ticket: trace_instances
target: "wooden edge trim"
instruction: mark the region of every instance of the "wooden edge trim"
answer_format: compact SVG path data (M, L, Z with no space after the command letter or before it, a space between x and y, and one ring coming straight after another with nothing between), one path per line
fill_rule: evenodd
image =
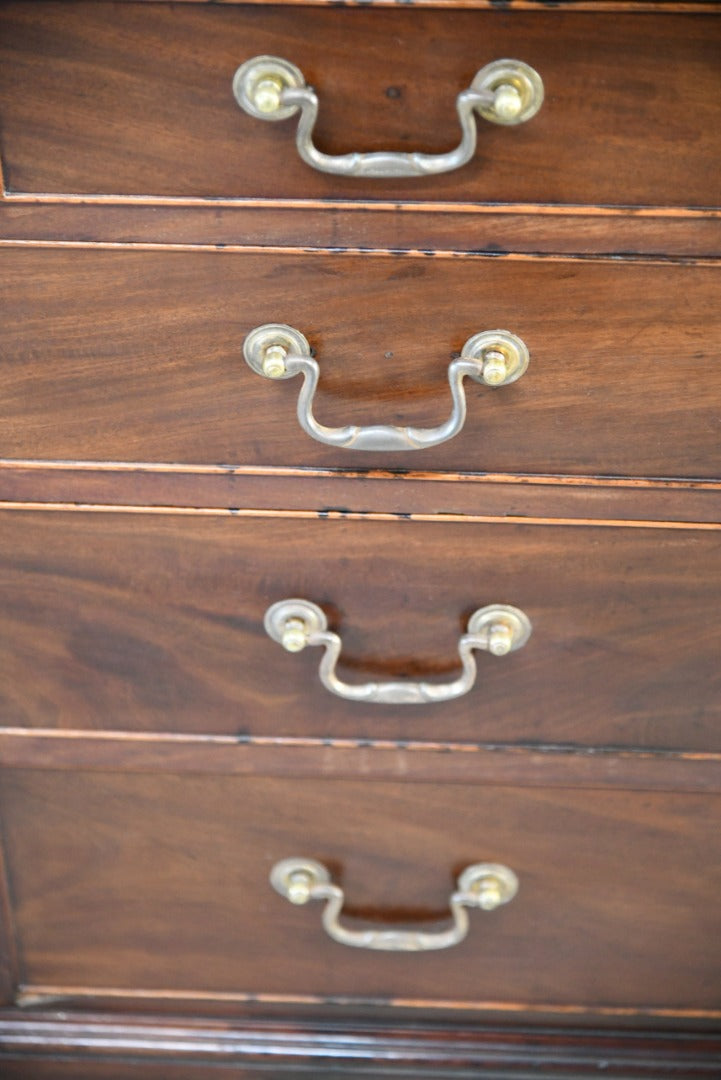
M519 515L496 515L441 513L374 512L335 510L280 510L265 508L237 508L100 504L0 501L0 511L136 514L134 515L263 518L377 521L409 521L448 524L542 525L588 527L652 529L699 531L721 531L721 521L675 521L549 517Z
M19 1010L0 1012L0 1060L18 1058L111 1061L121 1057L158 1066L169 1059L202 1066L229 1065L272 1070L272 1076L281 1076L277 1070L289 1065L293 1074L318 1076L318 1069L335 1066L376 1076L441 1075L445 1077L527 1077L532 1076L586 1078L600 1075L658 1080L717 1076L721 1055L721 1039L717 1033L633 1031L560 1027L556 1016L553 1026L501 1026L498 1022L462 1023L444 1031L432 1024L402 1023L395 1017L378 1022L299 1018L288 1019L238 1018L224 1020L93 1011L76 1016L44 1011L22 1015Z
M90 731L12 728L0 728L0 767L25 769L245 775L402 782L472 784L506 786L694 792L721 795L721 753L549 745L545 746L415 742L402 740L185 734L121 731Z
M0 239L0 248L51 248L91 250L211 252L228 255L237 254L259 254L351 257L356 256L420 258L481 260L488 259L504 262L608 262L609 258L627 263L638 263L658 265L691 265L701 267L717 267L721 261L721 256L663 255L629 253L611 256L601 253L584 253L464 251L438 248L431 250L406 248L318 246L314 247L270 244L192 243L140 241L119 241L36 239Z
M139 465L116 463L0 462L0 504L53 506L119 506L211 509L317 513L318 518L386 513L401 518L421 515L508 519L509 513L515 520L634 521L684 524L721 522L721 484L717 481L648 481L584 477L426 473L397 470L344 471L339 469Z
M269 1005L376 1008L437 1010L443 1012L499 1014L552 1017L617 1018L700 1020L715 1020L721 1018L721 1009L683 1008L609 1005L589 1006L573 1003L532 1003L520 1001L458 1001L450 999L419 999L395 997L330 996L284 993L211 992L146 988L129 989L110 987L81 987L58 985L23 984L19 989L16 1000L19 1007L57 1007L60 1002L81 1002L88 999L129 1002L136 1006L151 1002L200 1004L213 1003L228 1003ZM4 1022L0 1018L0 1032Z
M550 204L544 203L460 202L357 200L298 198L222 197L215 198L182 196L128 195L113 193L83 194L74 193L9 191L4 187L4 201L9 204L33 203L42 205L54 204L90 206L99 205L172 207L201 207L280 210L333 210L346 212L373 211L400 213L429 212L433 213L504 214L570 217L584 216L599 217L644 217L662 219L711 219L721 217L721 207L680 207L661 205ZM401 7L403 0L389 0L394 5ZM365 0L357 0L359 6L366 6ZM332 0L316 0L323 4ZM262 4L268 0L254 0ZM719 13L721 4L714 13Z
M0 830L0 1003L11 1003L14 999L15 991L21 979L17 946L17 937L12 912L13 908L11 900L5 852L5 840Z
M430 472L406 469L372 469L360 470L298 466L227 465L136 462L18 459L0 459L0 470L77 471L129 472L133 473L146 472L179 475L188 474L272 478L276 477L306 479L378 480L396 483L400 480L445 483L472 483L482 485L500 484L616 488L667 490L721 491L721 481L698 479L664 479L624 477L513 473Z
M694 265L694 258L717 258L721 253L721 216L661 217L630 213L610 217L582 211L574 215L517 212L513 207L497 211L492 206L481 212L430 210L419 204L411 212L365 209L309 209L203 205L186 207L104 203L80 204L0 202L0 236L12 241L75 240L129 244L185 245L186 250L204 245L204 251L246 250L254 246L266 253L276 251L339 253L346 247L367 254L377 251L398 257L431 258L437 250L445 258L498 258L507 253L574 255L616 261L656 259L675 265Z
M568 11L655 12L708 13L709 9L713 12L715 6L712 0L632 0L555 0L551 3L546 0L478 0L413 0L414 6L436 7L441 9L470 8L485 10L515 10L551 12L556 11ZM273 0L280 6L310 5L315 6L363 6L404 7L409 0ZM179 0L180 3L219 3L228 6L238 5L242 3L263 4L269 0ZM150 0L136 0L136 2L150 2Z

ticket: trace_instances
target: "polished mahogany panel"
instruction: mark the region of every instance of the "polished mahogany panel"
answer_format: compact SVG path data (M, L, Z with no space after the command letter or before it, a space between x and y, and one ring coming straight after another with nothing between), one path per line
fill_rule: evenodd
M4 5L0 55L0 97L6 182L11 192L226 197L632 205L668 205L676 208L717 206L721 201L717 104L721 87L719 5L708 4L710 15L490 11L372 10L203 5L15 2ZM258 54L274 54L297 64L321 98L317 143L327 153L387 150L445 152L459 141L455 99L482 66L502 57L515 57L535 67L545 81L546 99L539 115L515 129L479 121L479 146L474 160L458 172L403 180L345 179L318 173L299 160L294 145L295 120L269 124L244 114L232 99L231 82L237 66Z
M7 248L1 252L3 338L0 386L1 458L279 465L316 465L358 469L396 467L430 471L554 473L717 478L721 477L721 387L713 375L721 362L721 272L717 266L478 258L460 261L410 257ZM295 412L302 378L272 382L253 372L242 359L242 343L251 329L268 322L288 323L306 335L321 367L315 414L326 426L388 424L434 427L450 415L447 367L473 333L505 329L525 340L531 359L527 372L512 385L490 388L466 379L467 415L463 431L448 443L419 451L364 452L324 446L301 431Z
M717 750L721 747L720 634L721 547L716 531L392 521L311 520L290 515L259 518L232 515L11 511L0 516L0 588L4 610L0 634L0 709L5 725L47 728L329 736ZM489 604L508 603L524 610L534 626L525 648L501 658L477 651L478 682L467 696L436 704L396 706L348 702L328 693L319 682L320 647L290 655L264 633L263 616L270 603L296 595L320 604L343 642L339 673L350 683L404 679L449 682L460 674L457 644L472 611Z
M143 991L319 998L408 1004L519 1005L605 1009L707 1011L721 1008L721 913L717 902L721 863L717 799L689 795L413 785L385 783L9 771L3 775L0 793L24 994L85 988L91 993L113 988L143 1000ZM468 863L503 862L517 873L520 884L516 899L493 912L471 911L469 937L452 949L408 955L347 948L330 940L321 927L322 902L295 907L274 892L267 879L274 862L290 855L311 856L327 865L346 893L343 924L354 927L436 930L448 924L448 900L458 874Z

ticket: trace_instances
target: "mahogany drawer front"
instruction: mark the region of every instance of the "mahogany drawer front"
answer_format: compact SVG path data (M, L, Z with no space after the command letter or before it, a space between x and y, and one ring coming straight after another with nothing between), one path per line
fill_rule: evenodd
M249 994L362 1001L521 1005L670 1011L721 1010L721 855L717 797L710 796L336 781L5 770L0 791L13 913L24 993L54 992L140 991L134 1007L143 1008L142 991L237 996ZM438 930L449 922L449 897L462 868L480 862L502 863L517 873L517 897L493 911L469 910L469 936L452 948L410 955L340 946L321 929L321 900L295 908L272 890L268 876L275 862L293 855L311 857L327 865L347 896L340 919L347 928Z
M0 516L2 623L0 634L0 710L5 726L292 736L641 747L719 751L721 747L720 633L721 546L716 531L384 521L307 520L300 517L255 518L251 516L11 510ZM395 681L450 683L461 675L458 645L473 610L497 603L520 608L532 622L532 635L524 647L504 657L477 650L477 681L467 695L440 702L398 706L345 700L320 685L321 646L289 654L262 628L269 605L296 596L320 605L343 642L337 672L349 684Z
M669 13L332 10L265 6L14 2L3 6L0 90L5 178L10 192L286 199L339 199L705 207L721 203L721 182L718 172L721 22L712 3L708 15ZM327 154L385 150L446 152L459 141L455 99L483 65L506 56L525 61L541 74L547 95L538 115L516 128L506 128L478 119L478 152L462 170L429 177L372 180L320 174L299 160L294 143L296 120L269 124L242 113L230 92L234 72L241 63L259 54L272 54L296 63L320 97L317 143Z
M385 466L426 470L718 478L721 474L719 426L721 387L713 374L721 360L721 274L717 267L600 261L433 260L403 257L267 255L241 253L42 250L17 248L1 251L4 334L0 382L3 422L0 454L2 458L330 466L356 469ZM511 385L490 387L465 378L467 413L462 431L446 443L415 451L366 452L325 445L301 430L296 413L302 376L274 381L254 372L243 360L242 345L253 328L270 323L288 324L307 336L321 371L313 413L327 426L384 424L428 428L443 423L452 412L447 369L469 338L482 331L507 330L525 342L531 358L527 371Z

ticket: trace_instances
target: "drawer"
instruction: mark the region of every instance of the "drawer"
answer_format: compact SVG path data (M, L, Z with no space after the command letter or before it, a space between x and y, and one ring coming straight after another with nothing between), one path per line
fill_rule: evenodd
M704 208L721 203L719 123L721 22L712 3L709 15L671 13L529 12L293 8L266 6L16 2L3 5L0 90L5 178L10 192L270 199L588 204ZM545 101L535 117L512 128L478 119L478 149L460 171L404 179L343 177L319 172L299 160L295 147L296 119L270 124L241 112L230 89L239 64L266 53L295 63L318 93L321 108L314 142L327 154L392 150L438 154L452 150L461 136L454 103L482 66L508 56L532 65L545 83Z
M299 736L604 746L721 749L720 623L721 550L717 530L616 528L362 520L313 520L279 514L268 519L225 513L12 512L0 516L0 592L4 614L0 631L0 710L5 726ZM320 605L342 644L336 673L350 685L392 681L449 684L461 676L459 643L474 610L503 603L524 611L533 627L527 644L503 657L476 648L477 677L469 693L444 701L397 705L348 700L325 689L318 676L323 647L309 646L298 654L288 653L263 630L264 613L274 602L299 597Z
M252 995L261 1001L365 1003L514 1010L601 1012L633 1008L636 1014L718 1014L721 1007L721 839L718 796L660 794L338 781L6 770L0 794L24 995L52 994L56 1007L63 997L103 995L102 990L141 1009L149 998L224 1004ZM290 856L310 857L326 865L346 895L339 922L347 929L448 930L449 898L458 875L468 864L501 863L518 875L515 899L491 911L469 910L469 933L459 945L409 955L344 946L330 939L321 926L322 901L295 907L271 888L268 875L276 862Z
M331 466L353 469L381 466L459 472L515 472L704 478L721 477L721 385L713 375L721 360L721 272L714 266L476 258L455 260L392 257L267 255L197 252L150 252L5 249L1 254L4 335L0 382L3 422L0 454L3 458ZM452 415L448 368L474 334L502 329L521 339L531 356L527 371L514 383L493 387L464 379L467 413L461 432L449 441L417 451L366 452L324 444L301 430L296 414L303 375L273 381L255 372L243 361L242 345L253 329L271 323L289 324L305 336L321 370L313 413L325 427L388 425L434 428Z

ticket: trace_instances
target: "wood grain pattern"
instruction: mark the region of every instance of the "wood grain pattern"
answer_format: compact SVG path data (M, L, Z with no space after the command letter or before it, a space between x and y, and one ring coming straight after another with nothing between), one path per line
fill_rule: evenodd
M488 259L441 263L425 259L277 256L207 253L4 249L0 254L4 337L0 392L5 418L1 442L3 458L332 466L358 469L381 466L474 472L517 472L705 478L721 477L721 391L712 377L721 339L721 275L718 268L593 262L512 264ZM325 423L437 425L451 412L446 368L470 335L483 329L509 329L523 338L532 354L529 370L515 385L494 390L469 383L467 424L456 440L426 451L380 454L345 451L323 446L300 431L295 413L300 379L274 383L251 372L240 353L247 332L265 322L286 322L307 334L322 370L315 414Z
M1 520L3 618L0 657L4 724L15 726L385 738L719 749L719 595L721 549L715 532L434 523L95 514L12 511ZM426 708L373 708L333 698L318 683L319 650L290 656L264 634L261 618L271 602L302 595L324 606L343 641L342 672L349 681L399 678L448 680L458 673L457 642L473 609L495 601L523 607L534 624L534 635L526 649L503 659L480 656L478 685L468 697Z
M434 10L334 10L256 6L17 3L4 6L0 72L5 180L9 191L135 195L402 199L483 202L708 207L721 204L718 164L719 136L715 109L721 85L719 5L708 4L709 15L556 12L550 21L545 12L455 11L452 21ZM292 124L264 124L241 113L229 90L237 65L258 54L280 55L298 63L322 99L317 141L326 152L390 149L444 152L456 141L455 98L482 65L497 57L517 55L541 72L548 92L543 109L532 122L512 130L483 123L476 160L462 171L434 177L374 183L317 174L298 160L293 144Z
M440 996L461 1002L526 1002L552 1010L557 1005L678 1009L718 1009L721 1004L721 929L716 898L721 881L717 799L690 795L572 792L359 783L190 777L13 772L4 776L0 795L23 966L29 983L139 989L317 994L349 1000L410 998L431 1003ZM470 862L501 861L517 870L521 884L516 901L489 915L476 913L467 942L457 949L411 957L355 950L349 953L326 937L320 925L320 903L296 909L274 894L266 879L275 860L298 852L326 861L347 892L346 921L374 925L436 925L445 918L454 876Z

